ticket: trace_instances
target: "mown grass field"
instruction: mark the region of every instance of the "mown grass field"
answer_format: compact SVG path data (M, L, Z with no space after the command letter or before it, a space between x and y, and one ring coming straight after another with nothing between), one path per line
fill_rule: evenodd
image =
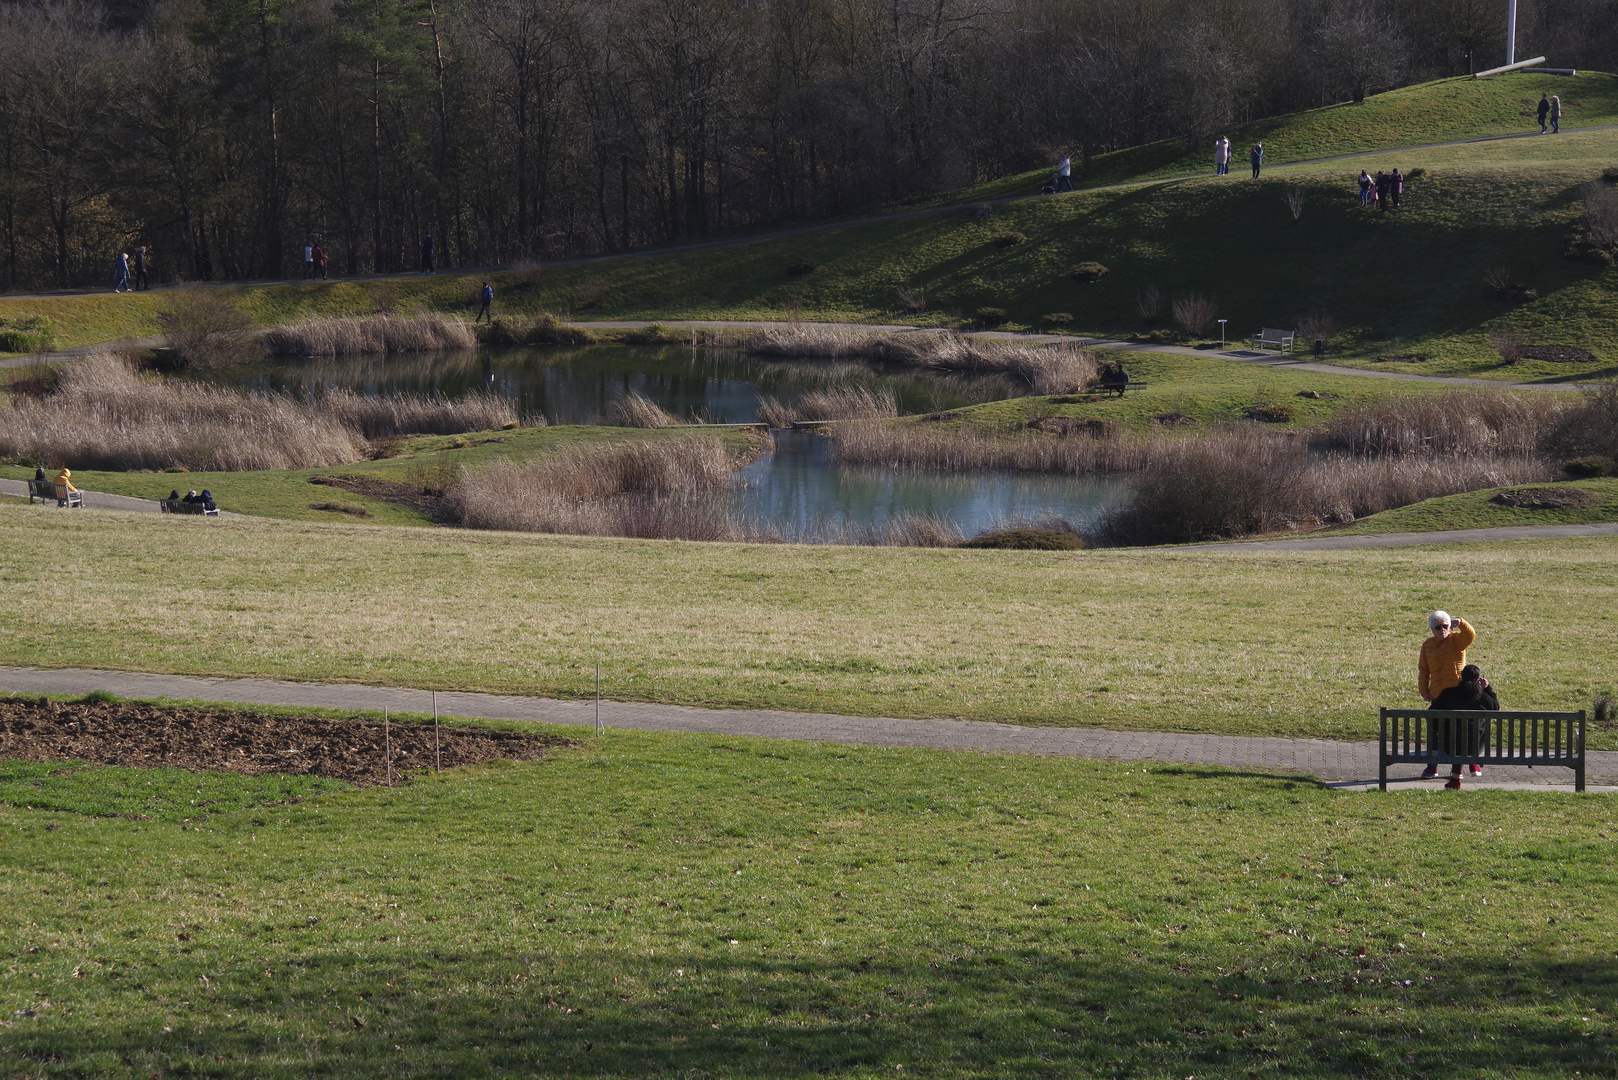
M961 717L1022 723L1366 739L1379 706L1414 702L1415 660L1429 610L1443 608L1473 620L1481 635L1472 653L1513 708L1586 709L1594 693L1618 684L1618 539L1304 553L1245 554L1186 549L1027 552L654 542L313 523L62 511L0 504L0 580L25 603L0 622L0 663L269 677L588 697L597 660L607 698L908 717Z
M1613 830L1605 797L1513 793L1351 795L1289 776L612 731L537 763L469 770L282 805L226 810L189 825L0 807L0 1060L13 1076L407 1077L429 1075L896 1077L1602 1075L1614 1068Z
M1376 363L1376 356L1421 358L1383 363L1395 370L1522 379L1581 378L1618 368L1618 318L1612 301L1618 270L1565 260L1561 248L1579 209L1576 189L1618 162L1618 131L1586 131L1317 163L1279 164L1331 152L1361 151L1519 130L1542 85L1569 100L1569 125L1618 121L1618 76L1590 74L1571 80L1522 75L1491 81L1450 80L1380 95L1361 107L1341 106L1273 121L1263 134L1276 170L1254 183L1239 168L1228 178L1150 179L1186 171L1183 146L1169 143L1120 153L1097 177L1114 186L1006 205L981 222L969 212L982 199L1026 189L1024 177L964 193L958 209L697 250L558 264L528 280L495 273L499 309L514 312L554 311L577 318L781 318L794 311L817 320L945 322L972 318L979 307L1004 307L1014 325L1034 326L1046 313L1065 312L1086 332L1124 333L1148 328L1135 308L1138 292L1151 285L1169 300L1195 292L1215 300L1234 338L1323 309L1341 323L1345 363ZM263 326L311 315L428 308L470 314L480 274L237 287L243 308ZM48 314L58 321L63 346L160 331L156 315L168 301L160 293L0 301L6 314ZM1353 181L1361 167L1429 170L1410 184L1401 211L1384 215L1359 207ZM1522 331L1535 344L1575 346L1596 356L1591 362L1503 364L1490 341L1502 328ZM1508 265L1540 298L1516 307L1490 300L1481 281L1486 270ZM931 307L920 316L900 316L895 291L900 284L926 292ZM1072 263L1099 260L1112 271L1096 285L1081 284L1068 275ZM1284 198L1294 188L1306 196L1302 217L1294 220ZM1000 247L992 236L1020 232L1024 242ZM788 273L793 264L814 264L807 275Z

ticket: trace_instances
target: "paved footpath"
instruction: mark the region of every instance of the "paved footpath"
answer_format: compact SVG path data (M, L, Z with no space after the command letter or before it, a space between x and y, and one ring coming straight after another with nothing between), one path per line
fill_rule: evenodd
M1375 743L1023 726L979 721L878 718L746 709L725 710L602 700L599 717L607 727L895 747L910 747L1123 761L1148 761L1216 766L1237 770L1310 774L1347 790L1375 787L1377 764ZM129 697L431 714L434 702L432 692L408 688L182 676L95 670L0 667L0 691L80 695L97 689ZM595 723L595 702L464 692L438 692L437 705L442 715L587 726ZM1571 790L1571 770L1489 767L1485 783L1473 786ZM1618 782L1618 752L1591 752L1587 772L1591 787ZM1440 788L1415 779L1415 765L1395 768L1401 787Z

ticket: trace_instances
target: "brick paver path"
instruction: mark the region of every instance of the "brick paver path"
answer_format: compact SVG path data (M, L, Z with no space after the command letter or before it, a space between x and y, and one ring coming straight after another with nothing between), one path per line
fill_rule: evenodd
M1025 726L978 721L902 719L739 709L726 710L603 700L600 704L600 720L609 727L857 744L1100 759L1212 765L1235 769L1304 773L1329 781L1376 781L1376 744L1317 740ZM430 691L364 685L304 683L262 679L228 679L94 670L0 667L0 691L69 694L103 690L122 696L269 705L317 707L431 714L434 699ZM587 726L595 722L595 702L464 692L438 692L437 701L441 715ZM1490 768L1487 778L1491 783L1539 786L1570 786L1570 769ZM1618 782L1618 752L1591 752L1586 776L1591 786ZM1392 775L1410 779L1418 769L1402 765Z

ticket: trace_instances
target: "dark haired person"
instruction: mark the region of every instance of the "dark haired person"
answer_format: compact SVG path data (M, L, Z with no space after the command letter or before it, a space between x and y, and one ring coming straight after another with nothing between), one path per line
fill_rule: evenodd
M1542 135L1547 132L1547 116L1550 110L1550 103L1546 94L1542 93L1542 97L1537 109L1537 115Z
M1497 695L1476 665L1468 664L1462 668L1459 684L1444 689L1433 700L1430 709L1452 711L1497 711L1500 707ZM1488 742L1488 720L1465 721L1452 722L1450 730L1450 750L1454 753L1474 753ZM1455 763L1446 789L1460 789L1463 770L1462 764ZM1469 765L1474 777L1482 775L1482 766L1474 762Z
M492 301L494 297L494 291L491 284L486 281L482 285L479 295L480 303L479 313L474 321L475 325L486 317L492 325Z
M1259 178L1264 157L1264 150L1263 143L1261 142L1254 145L1250 153L1250 162L1252 170L1252 178Z

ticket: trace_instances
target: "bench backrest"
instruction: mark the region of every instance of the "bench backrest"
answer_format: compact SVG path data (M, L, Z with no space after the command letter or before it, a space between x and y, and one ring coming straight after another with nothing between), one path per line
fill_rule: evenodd
M1284 330L1265 327L1261 332L1261 338L1265 340L1282 341L1295 337L1295 331Z
M1586 712L1501 711L1393 710L1381 709L1381 752L1384 757L1430 757L1440 760L1455 757L1480 763L1493 761L1507 763L1583 761L1584 755Z

